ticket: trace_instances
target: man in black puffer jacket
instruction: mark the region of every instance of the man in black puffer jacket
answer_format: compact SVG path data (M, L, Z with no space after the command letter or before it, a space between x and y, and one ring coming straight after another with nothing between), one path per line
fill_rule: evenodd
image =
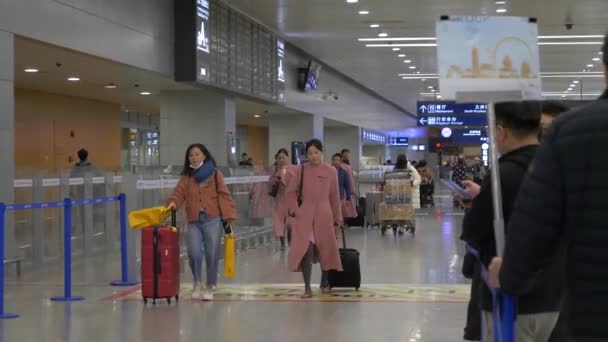
M564 276L565 284L565 294L562 309L570 341L608 341L608 160L600 151L608 139L608 89L598 101L563 115L555 120L538 151L532 167L523 184L509 224L504 259L494 258L491 267L493 285L498 286L498 273L503 291L515 295L529 293L530 281L543 272L546 262L564 243L566 247ZM608 36L603 47L603 61L608 71ZM608 72L604 72L608 84Z

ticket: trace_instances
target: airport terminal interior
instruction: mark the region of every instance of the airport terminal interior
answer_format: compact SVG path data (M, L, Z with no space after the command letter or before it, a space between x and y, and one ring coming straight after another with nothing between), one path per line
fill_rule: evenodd
M377 341L442 342L480 340L480 322L465 332L472 290L470 276L462 275L467 246L461 238L466 205L458 199L465 180L481 184L496 163L492 126L493 102L537 99L573 109L592 104L606 90L604 41L608 26L608 1L604 0L127 0L0 0L0 341L159 341L260 341ZM297 253L324 264L335 254L344 271L330 270L327 284L318 264L312 264L312 294L306 297L303 274L292 267ZM214 216L213 206L230 226L231 234L216 220L219 267L212 266L213 236L191 248L195 229ZM209 288L196 283L191 272L197 254L205 255L201 273ZM162 218L135 226L133 214L151 208ZM200 178L212 154L217 178ZM197 143L205 145L200 163L187 148ZM165 227L176 245L160 251L160 244L170 244L157 227ZM175 195L185 179L197 187ZM169 204L177 204L175 225L170 218ZM217 270L217 284L206 278ZM297 270L307 268L298 258ZM158 293L174 285L166 296ZM322 198L316 204L306 196Z

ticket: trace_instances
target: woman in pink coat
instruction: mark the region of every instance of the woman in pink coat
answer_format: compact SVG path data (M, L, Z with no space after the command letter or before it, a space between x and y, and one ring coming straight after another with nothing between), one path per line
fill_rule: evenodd
M275 236L279 238L281 242L281 249L285 250L285 236L287 233L288 241L290 240L290 229L287 225L288 211L286 196L287 186L290 174L291 165L289 159L289 154L287 150L282 147L275 156L275 163L274 171L270 179L271 190L270 193L275 197L272 220L273 218L273 228Z
M289 258L289 269L293 272L302 271L305 284L305 291L302 298L309 298L313 296L310 282L313 262L320 261L322 272L321 291L326 294L330 289L327 274L329 270L342 270L335 230L342 222L341 207L338 184L338 176L335 168L323 163L323 146L319 140L314 139L307 143L306 148L309 164L293 168L293 175L288 185L287 196L292 225L292 240Z

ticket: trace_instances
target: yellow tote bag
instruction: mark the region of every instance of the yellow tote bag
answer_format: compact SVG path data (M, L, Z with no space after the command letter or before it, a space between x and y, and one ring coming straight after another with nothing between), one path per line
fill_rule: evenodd
M232 278L236 276L235 263L235 237L233 233L229 235L225 236L225 248L224 271L224 278Z
M155 207L143 209L131 212L128 217L130 228L137 229L160 225L166 221L170 217L171 213L171 209L169 207L159 206L160 207Z

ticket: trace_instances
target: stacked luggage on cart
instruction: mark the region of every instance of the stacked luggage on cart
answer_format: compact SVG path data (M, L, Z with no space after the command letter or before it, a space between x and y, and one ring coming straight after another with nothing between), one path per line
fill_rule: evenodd
M403 232L403 230L409 231L415 235L415 220L412 196L412 183L411 174L407 171L397 171L395 172L387 172L384 177L383 196L383 201L378 208L378 213L381 231L383 235L387 230L392 228L395 234Z

